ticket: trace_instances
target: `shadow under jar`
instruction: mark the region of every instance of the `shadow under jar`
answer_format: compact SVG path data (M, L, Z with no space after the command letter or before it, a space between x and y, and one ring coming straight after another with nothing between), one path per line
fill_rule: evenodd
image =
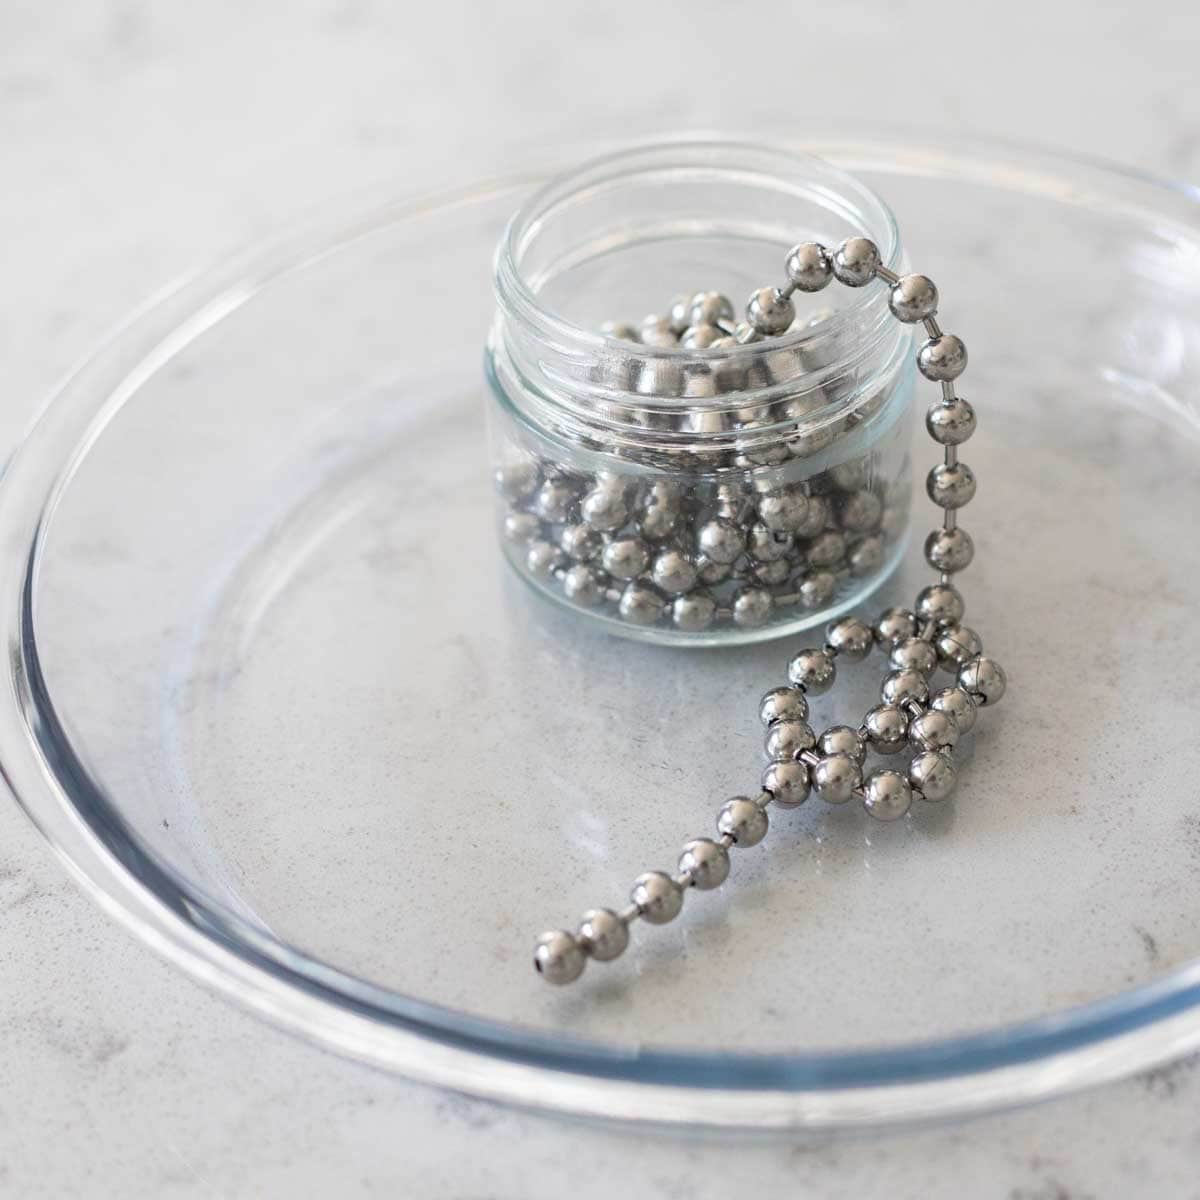
M546 186L513 218L498 250L495 270L496 314L487 349L489 426L499 538L510 563L539 592L626 637L699 646L763 640L818 625L865 599L892 571L905 549L910 504L909 447L913 365L910 332L890 317L885 289L832 288L790 295L793 312L765 334L747 320L746 298L764 287L784 287L788 247L808 239L832 246L857 233L873 239L885 267L904 272L895 218L879 198L852 177L815 158L739 143L687 142L637 149L592 162Z

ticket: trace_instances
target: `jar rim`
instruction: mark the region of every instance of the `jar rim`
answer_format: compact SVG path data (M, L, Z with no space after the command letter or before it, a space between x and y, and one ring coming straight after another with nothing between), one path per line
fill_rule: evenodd
M493 277L497 296L519 320L538 330L540 336L557 345L568 344L601 352L608 344L618 343L627 356L711 364L763 349L761 342L720 348L649 346L626 342L577 323L544 304L521 264L526 252L554 205L589 183L612 182L621 176L645 170L738 172L738 161L755 160L749 170L777 183L784 181L783 169L772 172L770 167L801 169L800 182L791 189L812 196L819 193L830 210L848 216L871 212L875 220L863 219L861 232L876 241L884 267L895 271L903 254L896 217L882 197L851 173L816 156L767 141L686 137L640 143L593 158L556 176L535 191L509 220L495 255ZM773 349L802 348L807 341L839 334L848 326L861 321L864 309L879 307L877 289L863 289L845 306L829 316L815 328L798 328L770 340ZM819 175L836 182L837 190L803 182L805 172L814 179Z

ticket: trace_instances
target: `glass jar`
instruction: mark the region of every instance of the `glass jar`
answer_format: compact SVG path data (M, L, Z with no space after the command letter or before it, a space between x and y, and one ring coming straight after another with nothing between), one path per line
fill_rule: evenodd
M514 216L497 252L494 277L497 306L486 354L497 529L508 562L539 592L622 635L663 642L710 645L767 639L822 623L863 600L891 573L904 551L910 506L909 449L913 362L910 330L890 317L885 288L852 289L836 284L816 294L794 293L796 320L783 335L741 345L731 298L785 282L784 261L789 246L810 238L831 246L859 232L875 240L887 268L904 271L896 222L883 201L853 177L814 157L741 143L683 142L628 151L592 162L546 185Z

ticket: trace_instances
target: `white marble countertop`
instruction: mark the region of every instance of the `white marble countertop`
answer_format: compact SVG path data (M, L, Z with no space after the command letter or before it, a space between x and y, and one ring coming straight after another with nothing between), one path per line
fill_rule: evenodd
M540 10L443 2L423 9L358 0L295 4L154 5L136 0L62 2L0 9L0 207L5 227L0 314L0 443L9 445L56 381L135 305L182 274L333 196L388 179L434 182L492 172L513 146L566 145L574 137L710 128L738 131L886 118L935 129L973 130L1087 152L1190 180L1200 179L1200 113L1194 81L1200 14L1163 2L1115 12L1080 2L939 11L905 3L850 2L774 12L707 3L621 10L563 1ZM81 894L14 804L0 802L0 1194L19 1196L551 1196L703 1197L731 1194L919 1197L1002 1196L1017 1200L1200 1196L1200 1069L1190 1060L1088 1095L963 1125L848 1140L706 1141L566 1124L412 1086L314 1050L208 995L138 945Z

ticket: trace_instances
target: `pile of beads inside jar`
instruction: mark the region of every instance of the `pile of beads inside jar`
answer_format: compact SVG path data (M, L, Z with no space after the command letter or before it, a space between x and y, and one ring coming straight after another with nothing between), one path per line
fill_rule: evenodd
M703 425L697 432L714 432L713 423L747 431L745 442L717 483L702 450L689 453L695 476L638 483L615 471L588 475L550 460L518 456L497 469L497 486L506 503L503 536L522 553L524 570L541 581L557 583L564 598L585 609L609 604L623 621L642 627L665 623L684 633L697 633L722 624L753 630L790 611L821 610L834 602L844 584L877 576L906 528L910 498L906 472L879 470L878 450L865 452L792 484L781 484L769 469L817 454L872 415L887 398L879 393L841 419L813 429L803 423L814 407L830 401L825 391L799 393L732 413L691 409L685 401L740 390L756 370L767 375L755 383L803 382L804 350L791 349L746 366L733 359L692 374L668 358L642 364L636 387L643 394L684 401L677 416L664 408L637 414L642 421ZM751 297L744 321L736 322L731 301L716 291L678 297L666 314L649 316L638 326L610 322L603 330L610 338L648 346L722 350L776 339L795 327L794 291L816 291L814 274L803 266L806 247L801 244L788 255L789 282L782 288L762 288ZM795 423L795 434L757 445L753 434L782 420ZM817 328L828 314L819 314L806 324Z
M976 429L973 406L956 394L954 381L967 366L966 348L958 337L942 333L936 319L938 289L923 275L898 276L881 266L876 245L864 238L850 238L831 256L822 245L807 242L794 248L787 257L788 287L759 289L747 307L751 327L766 331L791 325L793 290L820 290L834 277L856 288L879 278L891 288L890 309L901 322L923 322L928 337L918 352L917 365L923 376L941 384L942 397L929 408L925 427L944 455L928 476L928 494L943 511L942 523L925 541L925 557L941 578L921 591L912 610L888 608L873 625L845 616L827 627L825 645L799 651L788 663L788 685L768 692L761 702L767 764L756 796L735 796L722 805L716 819L717 838L694 837L683 846L675 874L652 870L636 878L625 909L589 909L576 930L546 931L535 942L534 967L547 982L565 985L580 977L589 959L608 962L624 953L633 921L664 925L679 916L686 891L718 888L730 874L730 849L756 846L768 833L771 809L796 809L814 792L832 805L858 799L871 818L894 822L907 814L914 799L937 804L948 798L958 781L952 754L961 737L975 728L977 710L999 702L1008 687L1004 670L983 651L978 633L963 624L966 603L951 579L973 559L973 541L957 524L957 510L975 495L975 476L958 459L958 448ZM857 726L836 723L818 736L809 724L810 698L832 690L840 661L864 660L876 645L887 655L889 669L881 684L880 701ZM908 750L911 756L906 772L883 767L865 771L867 751L889 756ZM930 682L939 667L954 675L952 686L934 689Z

